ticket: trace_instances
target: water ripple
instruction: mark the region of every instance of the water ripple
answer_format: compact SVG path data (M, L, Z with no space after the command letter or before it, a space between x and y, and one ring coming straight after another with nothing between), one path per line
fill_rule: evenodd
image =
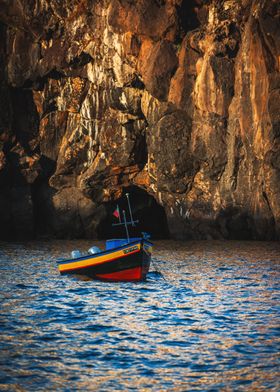
M174 391L198 390L209 391L230 390L247 391L280 390L279 376L280 316L280 290L279 243L206 242L174 243L168 241L156 243L153 267L146 282L134 283L103 283L73 276L59 276L56 266L56 259L67 256L73 248L89 248L90 242L55 241L42 243L12 244L1 244L0 259L0 299L1 303L0 324L1 333L0 380L0 390L7 391L21 390L36 391L44 390L79 391L125 391L129 390Z

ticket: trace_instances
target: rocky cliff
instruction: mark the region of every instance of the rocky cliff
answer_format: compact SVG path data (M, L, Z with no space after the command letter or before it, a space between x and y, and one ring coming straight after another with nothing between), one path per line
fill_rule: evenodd
M280 239L280 6L278 0L32 0L0 0L0 238L32 238L36 236L77 237L104 237L110 234L111 213L117 200L121 205L124 192L130 191L136 217L141 218L144 227L158 237L170 234L173 238L218 239Z

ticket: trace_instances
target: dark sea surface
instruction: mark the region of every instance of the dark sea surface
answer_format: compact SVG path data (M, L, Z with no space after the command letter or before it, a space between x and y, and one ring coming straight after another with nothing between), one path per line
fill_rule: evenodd
M69 256L72 249L85 250L100 243L85 241L53 241L25 243L0 243L0 391L7 391L280 391L280 243L250 242L178 242L164 241L155 243L152 266L146 282L136 283L107 283L83 279L72 276L60 276L56 264L56 259Z

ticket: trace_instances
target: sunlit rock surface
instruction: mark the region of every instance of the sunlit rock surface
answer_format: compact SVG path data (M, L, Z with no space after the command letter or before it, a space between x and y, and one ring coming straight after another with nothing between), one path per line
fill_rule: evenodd
M149 225L149 215L153 220L151 227L156 235L184 239L280 239L280 6L278 0L143 0L135 2L127 0L66 0L0 0L0 238L30 238L38 236L75 237L89 237L106 236L106 226L115 204L128 189L135 198L134 212Z

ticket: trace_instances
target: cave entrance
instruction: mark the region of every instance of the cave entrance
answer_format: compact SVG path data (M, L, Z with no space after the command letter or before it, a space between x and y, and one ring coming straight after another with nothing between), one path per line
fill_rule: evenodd
M199 10L203 7L203 3L199 0L183 0L179 7L178 8L178 13L179 21L181 28L185 34L191 31L200 27L201 23L199 19L198 14Z
M166 215L163 207L158 204L155 199L144 190L135 186L126 188L124 187L122 197L114 202L106 203L107 215L105 219L101 221L97 229L97 234L99 239L120 238L126 238L125 226L117 227L119 226L112 227L112 223L118 223L118 220L112 215L118 204L121 213L125 209L127 220L130 220L127 202L126 193L129 193L131 207L134 220L139 220L139 222L134 229L130 224L129 229L130 237L137 237L141 236L141 232L147 232L151 235L151 239L164 239L169 238L169 233Z

